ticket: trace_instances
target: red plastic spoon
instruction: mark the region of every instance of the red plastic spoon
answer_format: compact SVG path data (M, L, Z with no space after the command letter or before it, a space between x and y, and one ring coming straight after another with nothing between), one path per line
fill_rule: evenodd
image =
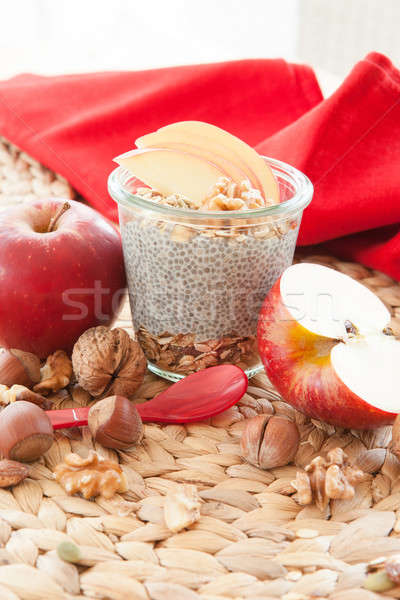
M248 381L247 377L243 370L233 365L220 365L203 370L188 376L168 388L146 403L135 405L144 422L180 423L200 421L216 415L234 405L243 396L247 389ZM59 429L87 425L89 410L88 406L80 408L46 411L49 417L54 429Z

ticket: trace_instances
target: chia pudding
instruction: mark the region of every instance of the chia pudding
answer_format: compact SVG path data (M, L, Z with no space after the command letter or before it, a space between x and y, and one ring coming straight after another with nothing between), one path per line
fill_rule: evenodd
M303 210L312 198L312 186L307 177L292 167L279 161L263 157L242 140L213 125L196 121L186 121L167 125L136 140L136 148L118 156L115 160L120 166L109 176L109 192L117 202L134 329L153 372L173 380L205 368L225 363L239 365L250 376L262 369L256 338L258 316L263 300L274 283L292 260Z
M292 261L301 218L300 211L277 217L265 216L259 217L247 210L246 217L237 222L227 216L210 214L210 218L198 224L190 215L196 210L187 199L178 195L166 197L151 189L142 187L135 190L135 196L156 205L153 210L131 210L120 205L120 221L131 308L134 326L151 368L170 378L176 378L210 366L225 363L238 364L250 374L259 370L260 362L257 351L256 334L258 315L263 300L275 281ZM157 211L157 204L185 210L185 218L180 219Z

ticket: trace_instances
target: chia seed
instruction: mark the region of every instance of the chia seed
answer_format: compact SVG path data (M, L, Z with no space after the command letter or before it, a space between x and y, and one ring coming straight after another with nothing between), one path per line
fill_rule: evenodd
M298 223L286 229L285 233L258 238L251 232L241 235L239 240L234 237L210 237L192 232L191 237L182 242L170 235L175 227L169 223L166 227L160 227L160 221L152 220L145 222L141 219L133 219L121 225L125 261L134 325L136 330L143 327L156 337L168 331L173 334L195 332L197 340L218 339L224 335L248 336L255 335L259 310L266 295L274 282L292 261L298 230Z

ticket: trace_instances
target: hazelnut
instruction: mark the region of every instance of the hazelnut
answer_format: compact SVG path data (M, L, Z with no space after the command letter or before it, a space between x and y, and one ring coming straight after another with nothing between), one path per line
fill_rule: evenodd
M147 366L147 362L139 343L131 338L125 330L118 328L111 330L103 326L99 326L89 329L80 336L73 349L72 358L74 373L79 384L95 398L104 398L110 395L120 395L130 397L142 385Z
M98 402L90 408L88 418L88 424L91 432L96 441L107 448L122 449L128 448L140 442L143 435L143 426L141 418L134 404L125 397L121 396L111 396Z
M0 384L10 387L15 384L22 385L28 388L32 387L36 383L40 381L40 359L34 354L16 349L4 350L0 355Z
M285 466L294 459L299 445L299 433L296 424L285 417L279 416L259 415L249 420L243 432L241 440L241 446L242 456L250 463L263 469L268 469L276 467Z
M7 405L0 414L0 452L3 458L26 462L32 461L38 458L46 452L52 444L53 440L53 429L49 418L43 410L33 403L24 401L20 401Z

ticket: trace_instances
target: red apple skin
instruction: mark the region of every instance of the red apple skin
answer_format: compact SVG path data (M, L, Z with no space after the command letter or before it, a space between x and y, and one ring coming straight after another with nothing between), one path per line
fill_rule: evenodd
M67 200L61 199L43 199L0 211L0 345L32 352L43 358L58 349L70 352L76 340L87 328L101 324L106 325L110 323L122 300L122 291L126 285L121 242L119 232L100 215L84 204L68 200L70 207L58 220L54 231L46 233L50 221ZM110 291L100 296L100 311L96 309L95 294L83 290L91 290L97 281ZM77 301L82 303L82 309L88 313L84 316L80 307L76 306ZM67 292L74 289L82 292Z
M339 379L331 365L330 351L337 342L314 334L308 331L295 321L283 303L281 297L279 279L274 285L263 303L258 324L258 347L267 375L284 400L306 415L340 427L356 429L370 429L390 424L394 421L396 414L386 412L369 405L355 394Z

